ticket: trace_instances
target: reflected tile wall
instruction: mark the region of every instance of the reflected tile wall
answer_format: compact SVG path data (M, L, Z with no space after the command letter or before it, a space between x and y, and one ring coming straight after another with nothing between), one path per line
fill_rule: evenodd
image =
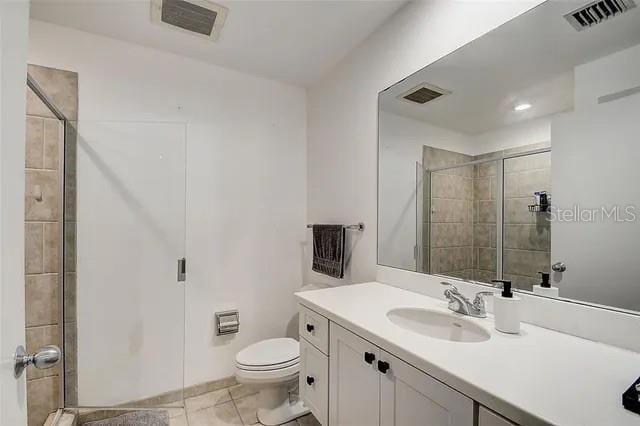
M424 194L423 235L424 271L490 283L497 275L497 227L496 223L497 201L497 163L493 161L470 166L459 167L431 173L431 185L425 185ZM530 213L528 207L533 201L533 192L538 191L550 191L550 152L509 159L504 162L504 182L503 275L514 282L514 287L528 290L539 281L537 271L548 271L550 262L550 225L545 215ZM549 143L539 143L508 150L493 152L473 157L468 155L425 146L423 150L423 163L426 169L445 167L477 160L499 158L505 155L549 147Z

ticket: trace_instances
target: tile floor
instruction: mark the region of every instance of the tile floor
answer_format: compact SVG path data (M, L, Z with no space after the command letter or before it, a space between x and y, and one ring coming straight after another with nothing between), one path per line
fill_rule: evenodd
M170 420L170 426L224 426L247 425L260 425L256 415L256 399L257 395L254 389L239 384L233 386L186 399L184 408L174 408L168 409ZM321 426L311 414L288 423L285 426Z

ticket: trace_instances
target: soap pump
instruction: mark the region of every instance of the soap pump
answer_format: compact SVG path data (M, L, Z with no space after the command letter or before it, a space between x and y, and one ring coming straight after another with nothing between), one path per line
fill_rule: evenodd
M533 285L533 293L538 295L557 298L559 294L559 290L557 287L551 286L550 279L550 273L540 272L542 278L542 282L538 285Z
M499 331L512 334L518 334L520 331L520 303L521 299L513 294L512 287L512 282L508 280L493 280L494 283L502 283L502 290L501 294L496 293L494 296L494 316L495 328Z

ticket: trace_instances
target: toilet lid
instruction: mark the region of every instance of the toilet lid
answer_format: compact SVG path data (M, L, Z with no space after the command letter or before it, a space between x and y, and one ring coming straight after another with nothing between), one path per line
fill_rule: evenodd
M299 358L299 342L290 338L277 338L275 339L270 339L258 342L247 347L239 352L236 357L237 364L247 366L272 366L291 362Z

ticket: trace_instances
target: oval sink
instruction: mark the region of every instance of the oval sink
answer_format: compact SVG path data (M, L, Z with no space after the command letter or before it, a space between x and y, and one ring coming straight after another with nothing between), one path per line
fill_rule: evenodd
M489 340L490 336L489 332L482 327L472 322L454 315L426 309L414 308L399 308L388 311L387 316L391 322L404 329L426 336L438 339L459 342L481 342Z

